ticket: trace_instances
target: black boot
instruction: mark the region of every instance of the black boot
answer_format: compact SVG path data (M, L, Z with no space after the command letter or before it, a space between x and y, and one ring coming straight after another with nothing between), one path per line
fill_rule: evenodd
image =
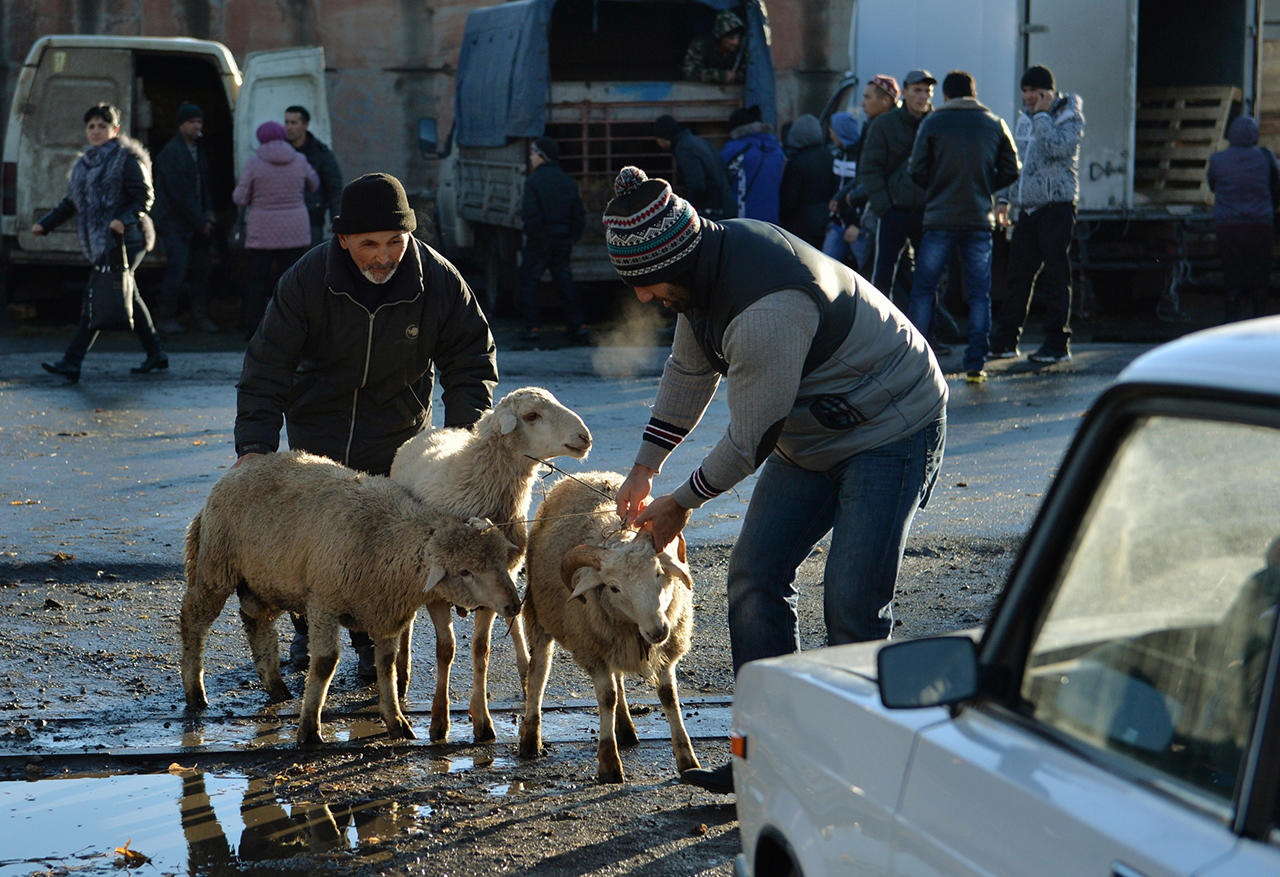
M358 656L358 662L357 675L362 684L372 684L378 680L374 646L372 639L366 634L360 631L351 630L350 635L351 642Z
M165 370L169 368L169 361L167 355L162 351L158 351L152 354L149 354L139 366L130 369L131 374L144 374L158 370Z
M297 670L306 670L309 665L309 652L308 629L306 618L302 616L294 615L291 616L295 629L295 633L289 649L288 664Z
M41 364L43 369L53 374L59 375L65 378L72 384L77 383L80 377L80 369L79 365L73 365L64 358L53 363L43 362Z
M734 794L732 763L726 763L718 768L695 768L684 771L680 775L680 782L700 787L710 792L721 794Z

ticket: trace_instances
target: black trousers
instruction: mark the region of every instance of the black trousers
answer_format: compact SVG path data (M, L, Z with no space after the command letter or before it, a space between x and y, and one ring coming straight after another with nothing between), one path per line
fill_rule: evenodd
M585 324L583 309L572 278L570 263L573 242L566 240L553 240L544 246L526 247L524 251L520 287L520 306L526 329L538 329L541 325L538 289L542 275L548 268L563 300L565 321L571 332Z
M263 250L255 249L246 250L249 264L248 286L242 301L240 320L240 328L251 334L255 330L263 315L280 276L308 251L306 247Z
M1000 309L991 334L991 349L999 351L1012 349L1018 344L1029 309L1034 287L1045 309L1043 349L1053 352L1068 352L1070 333L1071 290L1068 251L1076 219L1076 205L1071 202L1055 202L1020 216L1014 228L1008 260L1008 294Z

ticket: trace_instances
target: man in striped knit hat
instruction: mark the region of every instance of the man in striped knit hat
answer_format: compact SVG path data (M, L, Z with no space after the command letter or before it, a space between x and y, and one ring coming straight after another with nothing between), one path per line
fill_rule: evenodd
M891 603L907 534L916 509L925 505L936 478L945 443L947 386L931 350L906 316L864 278L779 227L749 219L706 221L662 179L648 179L638 167L621 171L604 217L607 247L616 270L642 302L658 301L678 314L675 336L636 461L617 498L617 512L627 523L652 526L654 543L664 547L686 526L692 511L761 469L728 570L729 623L735 675L744 662L799 651L795 571L820 539L832 532L824 577L824 616L830 645L886 638L892 629ZM725 435L681 486L650 501L653 480L668 455L699 421L722 376L727 379L730 422ZM714 769L686 771L683 780L720 793L733 791L729 764Z

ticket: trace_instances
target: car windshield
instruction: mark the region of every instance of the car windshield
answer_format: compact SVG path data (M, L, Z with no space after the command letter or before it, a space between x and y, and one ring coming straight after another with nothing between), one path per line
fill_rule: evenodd
M1160 779L1226 800L1231 797L1255 716L1280 596L1280 431L1246 424L1171 417L1150 417L1137 421L1116 453L1075 536L1052 601L1036 637L1021 689L1036 718L1087 744L1133 759Z

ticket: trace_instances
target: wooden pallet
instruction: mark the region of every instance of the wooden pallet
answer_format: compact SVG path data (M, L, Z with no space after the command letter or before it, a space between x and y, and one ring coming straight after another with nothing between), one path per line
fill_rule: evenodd
M1208 159L1214 152L1226 147L1226 127L1233 113L1241 105L1241 90L1234 86L1183 87L1139 89L1137 104L1135 140L1135 197L1165 203L1210 204L1213 198L1206 177Z

